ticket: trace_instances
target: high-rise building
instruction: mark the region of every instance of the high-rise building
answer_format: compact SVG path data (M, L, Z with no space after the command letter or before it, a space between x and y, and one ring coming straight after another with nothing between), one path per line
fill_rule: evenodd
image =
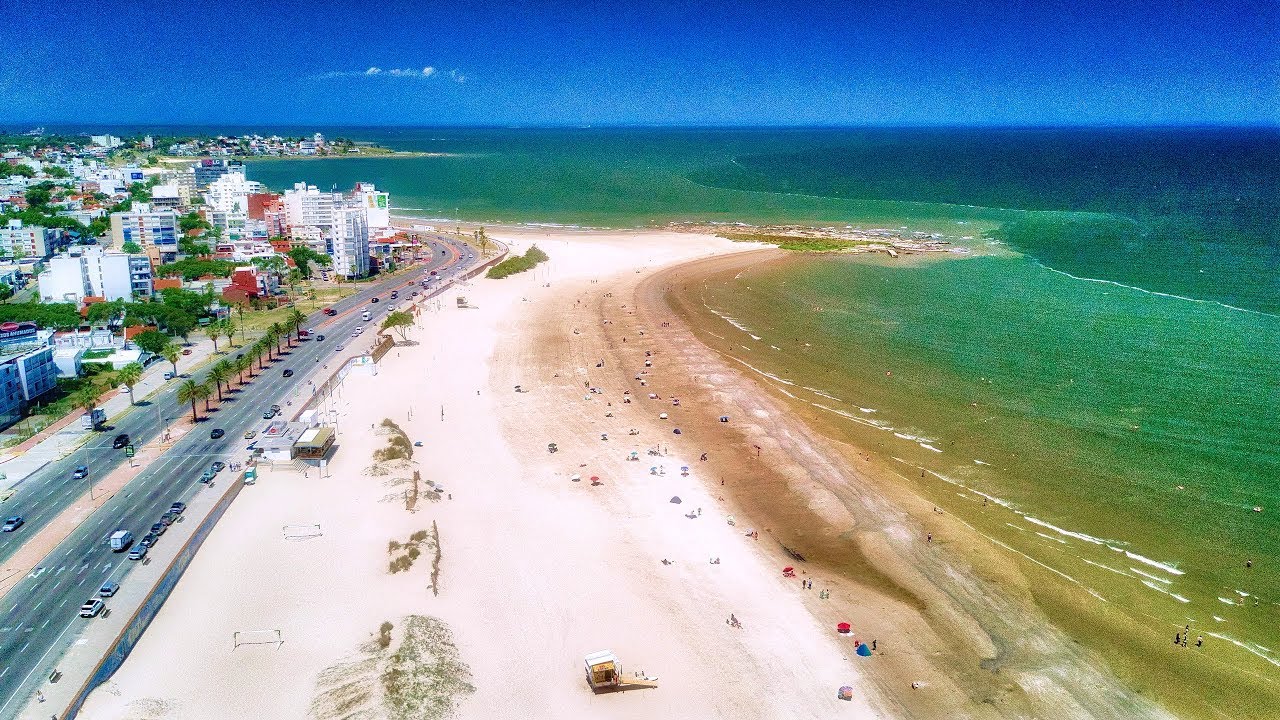
M367 276L370 270L369 237L369 229L365 209L362 201L355 198L343 198L335 199L332 243L333 271L341 276L352 278Z
M205 192L213 182L222 176L230 172L239 172L243 174L244 170L243 164L237 161L229 161L218 158L206 158L192 166L194 183L194 189L199 193Z
M12 219L4 226L0 226L0 257L9 258L24 258L39 259L46 256L56 237L54 229L31 225L24 225L20 219Z
M157 209L146 203L137 203L129 211L113 213L110 218L112 243L118 248L122 248L124 244L132 242L143 248L157 263L161 264L173 262L177 257L180 233L177 213L171 209Z
M75 247L49 260L45 271L38 276L41 301L83 303L86 297L101 297L109 301L151 296L153 285L150 261L146 256L109 252L94 246Z

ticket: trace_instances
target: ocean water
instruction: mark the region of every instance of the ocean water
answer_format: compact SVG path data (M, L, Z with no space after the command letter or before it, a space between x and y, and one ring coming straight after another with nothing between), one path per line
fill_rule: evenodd
M249 175L279 189L302 180L324 187L370 180L388 191L401 214L486 222L541 222L625 228L680 220L896 227L935 232L983 250L978 258L906 263L817 256L715 280L705 290L706 314L743 348L742 357L832 418L854 442L878 452L945 508L1068 585L1126 614L1135 626L1169 634L1189 623L1226 649L1214 659L1250 678L1280 679L1280 161L1280 131L1275 129L865 130L560 130L364 129L345 133L398 149L445 153L443 157L252 162Z

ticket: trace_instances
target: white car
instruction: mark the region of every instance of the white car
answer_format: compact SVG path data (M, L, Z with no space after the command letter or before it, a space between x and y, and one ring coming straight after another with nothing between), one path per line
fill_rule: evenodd
M93 598L82 605L79 612L81 618L92 618L100 614L105 607L105 603L101 599Z

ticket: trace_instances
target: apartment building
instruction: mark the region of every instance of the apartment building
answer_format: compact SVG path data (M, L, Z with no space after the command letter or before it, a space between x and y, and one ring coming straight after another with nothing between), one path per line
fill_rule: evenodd
M12 219L4 226L0 227L0 257L9 258L43 258L48 254L56 238L55 229L31 225L24 225L20 219Z
M150 260L145 255L130 255L118 252L109 252L93 246L75 247L49 260L46 271L38 277L41 302L73 302L81 305L86 297L102 297L109 301L120 299L129 300L135 297L148 297L154 292Z
M147 203L137 203L129 211L112 213L110 220L112 241L116 248L122 248L124 244L132 242L142 247L155 262L162 264L176 261L178 252L178 240L181 236L178 225L178 216L175 210L157 208Z

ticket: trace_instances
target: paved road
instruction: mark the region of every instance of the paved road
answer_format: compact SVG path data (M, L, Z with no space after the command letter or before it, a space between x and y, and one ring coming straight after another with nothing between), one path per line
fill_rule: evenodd
M283 405L295 393L310 393L309 375L332 358L338 345L353 341L350 334L356 326L369 324L354 309L368 307L377 311L373 323L395 303L385 302L388 290L417 284L423 270L440 268L441 278L448 278L477 263L464 244L440 240L430 264L417 266L416 271L375 285L336 305L340 315L332 318L316 313L309 325L327 336L324 342L304 341L269 366L242 391L233 394L80 526L0 600L0 718L14 717L34 688L52 668L86 621L78 618L78 608L107 578L122 582L133 565L122 553L111 553L106 540L116 529L130 529L138 539L174 501L186 501L206 487L197 481L213 460L224 459L244 446L243 433L264 423L261 413L273 403ZM101 439L62 462L54 463L47 469L53 475L35 482L4 505L28 516L28 526L1 537L11 546L85 491L85 481L69 478L74 464L86 464L100 477L125 460L123 451L110 449L115 432L129 432L136 442L155 437L160 427L153 407L126 416L115 431L102 433ZM173 418L190 411L190 405L178 405L171 389L154 400L164 418ZM209 437L212 428L224 428L226 436L216 441ZM293 368L298 375L288 379L281 376L285 368ZM369 305L369 297L383 295L384 303ZM232 474L225 470L215 482L228 481ZM366 344L371 336L365 334L358 342ZM25 512L18 503L29 503Z

